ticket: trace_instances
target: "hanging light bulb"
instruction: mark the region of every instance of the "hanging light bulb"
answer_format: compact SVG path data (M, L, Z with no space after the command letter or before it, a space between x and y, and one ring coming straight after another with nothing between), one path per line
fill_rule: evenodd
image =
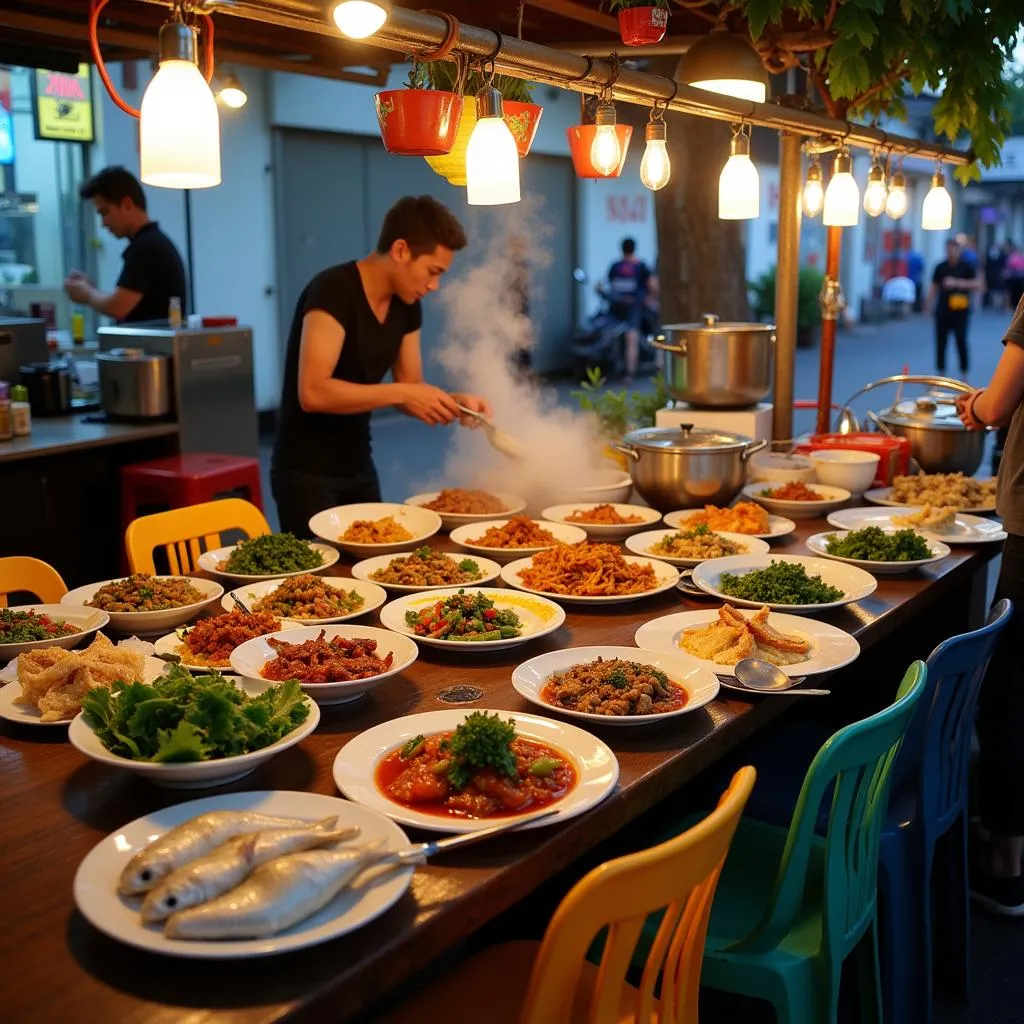
M340 31L349 38L364 39L376 33L387 22L388 10L383 4L370 0L342 0L332 11L333 20Z
M732 220L753 219L759 215L759 179L757 170L750 158L750 139L743 126L734 127L730 148L730 155L721 173L719 183L719 219Z
M805 215L812 218L817 217L822 211L824 200L824 192L822 168L818 156L814 155L808 168L807 174L802 193L802 207Z
M671 163L667 148L667 128L661 112L655 107L646 128L646 146L640 169L641 182L649 189L656 191L662 188L669 182L671 174Z
M768 76L760 57L745 38L731 33L722 25L696 41L682 56L678 62L675 77L679 83L755 102L764 102L766 98Z
M596 129L590 152L591 161L596 171L603 176L611 176L616 172L622 159L622 153L616 129L616 113L614 105L606 99L602 99L596 108L595 119Z
M233 73L227 76L217 94L217 99L225 105L233 109L239 109L245 105L248 97L238 78Z
M885 210L888 196L884 169L876 156L869 171L868 180L865 190L863 205L865 212L872 217L878 217Z
M823 210L823 223L827 226L855 226L859 221L860 198L859 189L852 173L852 159L846 147L840 149L834 160L832 175L825 192Z
M196 63L196 31L178 19L163 25L160 31L160 64L144 94L140 107L140 166L142 183L160 187L188 189L212 187L221 183L219 114L214 96Z
M952 199L945 185L945 177L941 170L941 164L937 164L935 173L932 177L931 188L923 200L921 226L923 230L949 230L952 225Z
M898 220L905 214L908 207L908 199L904 174L900 171L896 171L891 177L886 200L885 211L888 216L894 220Z
M503 107L501 94L489 84L476 95L477 120L470 137L466 151L466 171L467 201L470 205L487 206L519 202L521 197L519 156L514 137L503 119Z

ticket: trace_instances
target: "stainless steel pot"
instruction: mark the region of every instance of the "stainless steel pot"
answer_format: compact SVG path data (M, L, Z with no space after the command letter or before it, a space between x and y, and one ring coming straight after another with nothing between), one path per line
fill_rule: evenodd
M170 378L170 360L167 356L150 354L139 348L117 348L97 355L101 406L108 415L116 418L145 419L165 416L172 411L172 396Z
M684 424L677 428L649 428L633 431L611 446L629 457L629 469L636 491L652 506L662 511L698 507L708 504L727 504L739 493L745 482L747 458L768 445L766 440L755 442L750 438L739 434L703 429Z
M772 384L775 335L775 326L767 324L721 322L715 314L704 314L702 323L667 325L651 344L664 352L664 375L666 388L671 397L698 407L725 408L742 408L756 404L769 394Z
M899 402L888 410L875 414L878 420L897 435L908 438L911 445L911 454L925 473L962 473L970 477L977 471L983 461L986 431L968 431L960 421L954 405L940 404L928 398Z

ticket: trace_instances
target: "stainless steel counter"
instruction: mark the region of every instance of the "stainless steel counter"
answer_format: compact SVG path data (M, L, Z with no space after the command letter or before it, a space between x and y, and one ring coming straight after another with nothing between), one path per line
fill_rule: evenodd
M33 419L31 436L17 437L10 441L0 441L0 466L12 461L67 454L76 450L122 444L179 434L179 425L175 422L164 422L148 425L109 423L83 423L83 413L64 417Z

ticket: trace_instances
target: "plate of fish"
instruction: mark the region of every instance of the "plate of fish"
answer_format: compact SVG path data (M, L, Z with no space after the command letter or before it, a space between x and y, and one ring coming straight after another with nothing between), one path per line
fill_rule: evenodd
M407 892L414 870L413 865L389 863L388 856L410 849L410 842L399 827L377 811L335 797L305 792L267 791L224 794L171 806L131 821L99 842L83 860L76 873L73 890L78 909L95 928L122 943L151 952L187 958L236 959L270 955L310 947L356 930L383 914Z
M948 545L1002 542L1007 535L999 520L960 512L949 506L906 506L897 511L888 507L865 507L842 509L829 514L827 521L836 528L850 530L873 526L886 530L912 528L929 537L936 537Z
M859 642L852 635L832 625L807 617L769 611L766 606L760 609L738 609L726 604L720 608L677 613L656 618L641 625L634 637L636 645L644 651L671 651L685 662L709 668L719 677L735 678L735 665L744 658L754 657L770 661L792 678L834 671L854 661L860 654Z

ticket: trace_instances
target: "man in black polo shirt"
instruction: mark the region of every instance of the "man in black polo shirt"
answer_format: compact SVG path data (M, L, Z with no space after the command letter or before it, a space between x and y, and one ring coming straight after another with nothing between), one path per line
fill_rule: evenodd
M139 181L124 167L109 167L99 172L80 188L80 198L91 199L103 224L115 238L126 238L130 241L123 254L123 268L114 290L108 294L96 287L84 273L74 269L65 281L64 290L72 301L90 306L98 312L123 323L158 320L167 321L170 298L178 297L183 312L186 308L186 277L182 260L173 243L148 216L145 196Z
M969 367L968 331L972 292L982 290L982 282L978 275L977 265L964 257L962 248L956 238L946 242L946 259L935 268L930 289L924 304L924 314L934 311L936 366L939 375L946 373L946 350L950 330L954 334L962 377L966 377Z
M475 395L449 393L424 381L420 345L421 299L437 289L456 252L467 245L464 230L453 214L430 196L401 198L385 216L376 250L364 258L328 268L313 278L298 299L288 339L278 427L271 463L271 484L282 530L309 537L308 521L315 513L342 504L380 501L379 481L372 457L370 425L372 411L392 406L430 425L446 425L460 418L459 406L490 415L489 403ZM464 426L479 426L475 418L460 416Z

